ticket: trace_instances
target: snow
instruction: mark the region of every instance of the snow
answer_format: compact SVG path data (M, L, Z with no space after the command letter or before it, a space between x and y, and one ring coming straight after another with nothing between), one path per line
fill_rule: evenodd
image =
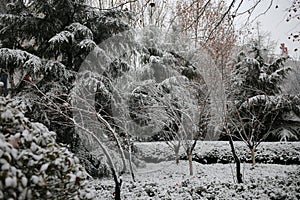
M193 161L194 176L189 176L189 166L187 160L180 160L179 165L175 165L174 152L163 142L144 142L136 144L137 152L135 155L141 162L134 162L136 182L133 182L130 174L123 174L123 182L121 195L123 199L132 199L136 200L153 199L234 199L299 199L300 195L300 170L299 165L284 165L264 163L257 163L254 168L251 163L241 162L241 171L244 183L237 185L235 175L235 164L230 161L228 157L232 157L228 142L216 141L217 142L205 141L199 141L194 152L194 158L208 155L213 157L217 155L220 159L227 160L227 164L216 163L212 164L203 164ZM258 147L257 154L258 161L264 156L273 160L281 158L283 160L294 157L299 160L300 156L300 142L276 142L272 143L263 143ZM104 178L91 181L90 184L94 186L97 192L97 199L113 199L114 189L114 182L112 178ZM239 156L245 160L249 152L243 143L235 141L236 149ZM184 158L184 152L182 148L180 152L182 158Z
M7 163L6 163L2 165L1 170L4 171L9 169L10 165Z
M87 39L85 39L81 41L78 45L80 49L86 49L90 51L91 51L95 48L96 48L97 45L96 44L93 40Z
M9 120L9 119L13 118L13 114L11 110L6 110L6 111L1 113L1 118L5 120Z
M17 181L16 177L7 177L5 180L5 186L6 188L13 187L13 188L17 186Z
M263 142L257 147L256 152L256 158L257 162L278 164L291 163L293 164L300 163L300 142ZM198 142L193 153L193 159L199 161L197 162L205 163L206 159L209 163L213 162L224 163L231 163L233 160L230 147L228 142L224 141L198 141ZM136 154L134 156L141 160L145 162L152 162L173 161L175 158L175 154L167 144L163 142L153 142L149 143L145 142L135 143L136 148L138 149ZM237 153L240 158L242 162L251 162L250 152L247 146L242 142L235 141L234 143ZM179 153L181 159L186 159L186 155L182 147ZM208 161L207 159L212 159L212 161Z
M74 40L74 36L73 33L72 33L68 31L63 31L57 34L49 40L49 43L54 46L55 45L59 45L63 43L68 43Z
M182 161L177 165L171 161L156 163L148 163L136 176L137 182L133 182L128 174L123 177L124 182L122 188L122 198L126 199L203 199L266 199L276 196L288 194L290 199L296 199L297 195L300 195L299 185L297 186L297 179L300 174L299 167L294 165L284 166L279 165L259 164L254 168L249 164L242 164L242 170L244 181L243 185L234 183L234 164L222 164L204 165L196 163L194 165L195 176L188 176L188 165L187 161ZM114 184L111 179L98 180L93 183L98 191L97 195L98 199L113 199ZM295 181L294 185L291 181Z
M23 187L26 187L28 182L27 178L23 176L21 179L21 180Z
M23 66L25 67L23 68L30 69L35 73L39 71L43 65L41 59L39 57L32 55L24 64Z
M83 37L87 39L91 39L92 41L93 37L93 34L91 30L85 26L79 23L73 23L66 28L66 29L74 34L75 38L78 37Z
M39 183L40 178L38 176L34 175L31 177L31 179L32 183L37 184Z
M51 163L46 163L42 165L40 169L40 172L46 171L48 168L50 164Z

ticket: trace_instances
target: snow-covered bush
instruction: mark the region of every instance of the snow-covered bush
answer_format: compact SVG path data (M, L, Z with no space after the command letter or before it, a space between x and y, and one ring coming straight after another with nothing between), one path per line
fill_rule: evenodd
M271 164L290 165L296 165L300 164L300 142L263 142L256 150L256 162L259 163ZM210 164L221 163L225 164L230 163L234 161L228 141L201 141L203 142L198 142L193 153L193 161L203 164ZM145 142L147 143L142 142L140 143L135 143L135 145L138 150L135 156L142 161L157 163L166 161L170 161L174 160L174 154L167 144L163 142ZM235 149L242 163L252 163L251 156L248 152L247 147L240 141L234 141ZM183 160L187 159L185 152L181 149L179 153L180 159Z
M66 149L55 142L55 133L48 130L43 124L30 122L22 113L19 104L15 101L1 97L0 100L0 189L0 199L92 199L94 194L92 189L88 185L86 179L86 174L83 168L79 163L79 159Z

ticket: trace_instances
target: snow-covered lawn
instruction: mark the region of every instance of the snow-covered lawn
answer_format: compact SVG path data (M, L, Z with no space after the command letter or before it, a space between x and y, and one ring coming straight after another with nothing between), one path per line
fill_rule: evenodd
M235 142L237 152L242 159L241 170L244 182L242 185L235 182L235 165L232 161L232 156L228 142L222 142L218 141L212 142L206 141L198 143L192 158L201 162L193 162L194 176L189 176L188 160L180 160L179 166L175 164L174 153L164 142L144 143L136 143L136 150L134 154L134 165L136 182L133 182L131 176L128 174L123 175L122 195L122 199L137 200L157 200L161 199L165 200L206 199L222 199L226 200L233 199L260 199L264 200L273 199L300 199L300 165L285 165L285 163L299 163L300 159L300 142L274 143L263 143L258 147L256 155L258 162L254 167L246 162L250 161L250 155L246 146L241 142ZM97 193L97 199L104 200L114 198L114 183L112 178L104 178L106 179L93 180L92 184L95 186ZM213 158L218 162L213 164L201 164L204 158ZM180 150L181 159L185 159L184 149ZM279 161L282 165L273 164ZM285 162L291 161L291 157L293 162Z
M124 199L140 200L151 199L229 199L300 199L300 166L293 165L257 164L254 168L249 164L242 164L242 171L244 180L244 184L236 184L234 180L234 174L235 168L234 164L217 164L205 165L194 162L194 176L188 176L188 165L187 161L181 161L178 166L172 160L158 163L146 163L145 167L137 169L136 176L136 182L133 182L129 175L123 176L122 197ZM101 180L95 180L93 183L96 187L98 199L113 199L114 187L114 182L110 179L103 179Z

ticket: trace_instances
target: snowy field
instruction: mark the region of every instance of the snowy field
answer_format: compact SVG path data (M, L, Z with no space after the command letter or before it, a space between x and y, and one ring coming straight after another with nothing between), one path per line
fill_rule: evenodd
M253 169L251 164L242 164L242 171L244 179L244 184L236 184L233 179L234 175L234 164L219 164L205 165L194 162L194 168L195 176L188 176L188 165L187 161L182 161L177 165L171 161L153 164L148 163L145 168L138 171L135 183L128 174L123 177L124 182L122 188L122 195L123 199L141 200L150 199L201 199L300 199L300 170L298 165L286 165L286 166L270 164L258 164ZM98 193L98 199L113 199L114 188L114 184L112 180L103 179L95 181L94 183Z
M189 176L188 162L182 159L177 166L172 158L172 152L162 143L156 143L148 144L144 143L136 146L143 147L139 153L143 155L146 160L140 165L135 168L136 182L132 181L131 176L127 174L123 176L122 194L122 199L141 200L150 199L154 200L159 199L172 200L179 199L267 199L300 199L300 169L299 165L285 165L257 163L254 169L251 164L243 162L241 165L244 183L239 185L235 181L235 166L233 163L225 164L218 163L214 164L204 164L193 162L194 176ZM267 154L270 147L275 146L275 150L282 149L277 154L281 156L287 155L296 156L298 160L300 156L300 151L298 151L299 143L266 143L261 146ZM91 182L96 187L98 199L113 199L114 195L114 183L112 179L102 179ZM202 149L202 153L214 151L214 147L222 148L226 148L227 143L219 142L215 142L207 148ZM237 144L239 150L242 148L242 144ZM197 151L200 152L199 146ZM165 158L164 162L161 158Z

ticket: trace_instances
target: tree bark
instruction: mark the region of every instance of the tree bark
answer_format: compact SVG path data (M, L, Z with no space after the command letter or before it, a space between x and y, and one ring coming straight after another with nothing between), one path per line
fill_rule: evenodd
M121 200L121 191L122 179L118 180L118 177L115 170L113 168L111 169L115 184L115 200Z
M231 149L236 165L236 170L237 182L239 183L243 183L241 171L240 160L237 155L235 151L235 149L231 135L229 137L229 141Z
M251 157L253 167L256 163L255 158L255 147L251 147L253 148L250 148L251 152Z
M190 152L188 155L189 166L189 170L191 177L193 174L193 170L192 159L192 155Z
M175 160L177 166L179 163L179 148L176 148L175 146Z
M175 160L177 166L179 163L179 156L177 152L175 154Z
M130 172L134 183L135 181L135 176L133 170L132 160L132 156L131 145L129 137L128 140L129 148L128 146L129 150L128 149L129 154L129 162Z

